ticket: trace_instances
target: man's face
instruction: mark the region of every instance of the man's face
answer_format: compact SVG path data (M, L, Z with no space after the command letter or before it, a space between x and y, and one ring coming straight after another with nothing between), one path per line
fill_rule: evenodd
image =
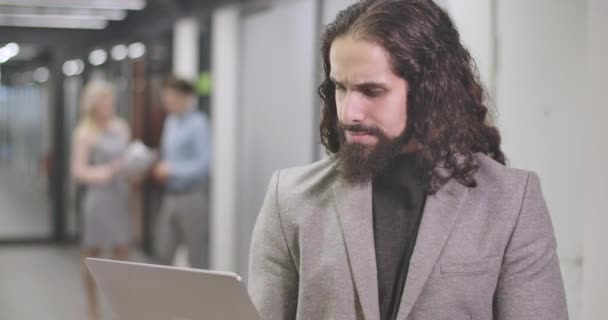
M176 90L169 88L164 88L162 94L162 98L164 106L167 112L172 113L180 113L184 111L189 107L192 102L192 98L188 95L182 93Z
M373 128L380 131L390 139L398 137L404 130L406 125L406 113L408 85L407 81L393 73L388 52L382 47L373 43L356 39L347 36L338 38L333 43L330 50L331 78L335 84L336 90L335 96L339 121L346 126L356 126L362 128ZM345 136L348 143L358 143L372 148L378 141L378 137L359 130L345 130Z
M409 139L406 130L406 122L408 82L393 72L388 52L382 47L374 43L356 39L350 36L336 38L332 44L330 51L331 78L336 88L335 96L342 147L338 155L345 175L354 182L367 182L383 169L390 160L403 150Z

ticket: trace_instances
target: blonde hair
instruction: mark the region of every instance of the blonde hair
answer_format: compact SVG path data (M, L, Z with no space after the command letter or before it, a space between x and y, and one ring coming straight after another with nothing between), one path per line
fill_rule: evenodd
M84 88L80 100L80 119L76 128L78 132L82 131L85 135L95 136L99 133L99 129L95 121L94 116L95 109L101 98L108 96L115 97L115 90L113 85L109 82L102 80L92 80Z

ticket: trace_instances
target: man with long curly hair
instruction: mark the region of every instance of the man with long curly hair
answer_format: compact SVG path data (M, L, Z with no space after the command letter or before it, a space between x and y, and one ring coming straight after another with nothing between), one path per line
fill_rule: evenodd
M249 291L263 319L397 319L401 320L494 319L502 320L567 319L568 315L553 229L536 174L506 167L498 130L490 122L484 93L470 55L462 45L457 31L448 15L431 0L363 0L340 12L324 31L321 50L326 78L318 90L323 102L321 137L330 157L308 166L277 171L273 176L254 231L250 256Z

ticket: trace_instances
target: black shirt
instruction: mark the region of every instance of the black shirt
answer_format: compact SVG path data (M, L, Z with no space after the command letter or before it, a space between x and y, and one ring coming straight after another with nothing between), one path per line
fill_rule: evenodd
M408 271L410 259L413 251L426 199L426 195L422 183L422 172L416 165L415 154L404 154L395 158L380 175L373 180L372 188L373 196L373 214L374 232L378 277L380 315L382 320L392 320L396 318Z

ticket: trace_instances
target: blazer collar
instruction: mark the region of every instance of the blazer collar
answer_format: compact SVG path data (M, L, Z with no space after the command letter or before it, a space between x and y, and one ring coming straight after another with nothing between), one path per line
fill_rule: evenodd
M335 211L342 230L350 267L356 290L366 320L380 319L376 257L373 227L372 189L371 183L360 186L356 186L349 184L339 177L337 183L333 186ZM411 260L397 319L405 320L411 311L416 301L420 295L436 263L456 221L459 210L467 193L468 188L453 180L449 180L436 194L428 196L426 202L418 235Z

